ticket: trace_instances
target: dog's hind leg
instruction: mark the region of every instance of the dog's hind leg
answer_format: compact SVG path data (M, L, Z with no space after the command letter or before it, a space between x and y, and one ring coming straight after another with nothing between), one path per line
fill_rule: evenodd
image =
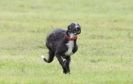
M49 54L47 59L45 58L43 58L44 61L48 63L51 63L53 61L54 57L54 52L50 51L49 50Z

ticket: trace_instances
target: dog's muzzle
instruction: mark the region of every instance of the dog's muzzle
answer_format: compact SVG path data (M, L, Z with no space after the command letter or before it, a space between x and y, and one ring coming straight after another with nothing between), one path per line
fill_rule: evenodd
M80 34L81 32L81 31L80 27L76 27L78 28L75 28L73 32L76 34Z

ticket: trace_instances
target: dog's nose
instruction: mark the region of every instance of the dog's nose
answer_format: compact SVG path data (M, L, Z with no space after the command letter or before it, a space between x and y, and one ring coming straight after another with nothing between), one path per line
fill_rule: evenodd
M76 29L76 30L80 30L80 29L79 25Z

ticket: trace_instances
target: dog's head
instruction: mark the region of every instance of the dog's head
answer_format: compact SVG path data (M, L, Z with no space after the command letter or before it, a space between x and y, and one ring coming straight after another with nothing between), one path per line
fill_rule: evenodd
M81 28L79 24L77 23L71 23L68 27L67 34L72 34L77 35L81 33Z

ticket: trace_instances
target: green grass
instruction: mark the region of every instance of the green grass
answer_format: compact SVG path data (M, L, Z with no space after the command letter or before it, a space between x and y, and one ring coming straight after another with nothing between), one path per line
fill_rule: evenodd
M14 1L8 0L0 0L0 84L133 84L133 0L12 0ZM48 51L44 45L45 39L48 33L57 27L58 28L65 28L72 22L78 22L82 27L82 34L78 37L79 51L72 56L71 69L71 75L64 75L60 66L56 58L51 64L47 64L39 57L43 54L46 54Z

